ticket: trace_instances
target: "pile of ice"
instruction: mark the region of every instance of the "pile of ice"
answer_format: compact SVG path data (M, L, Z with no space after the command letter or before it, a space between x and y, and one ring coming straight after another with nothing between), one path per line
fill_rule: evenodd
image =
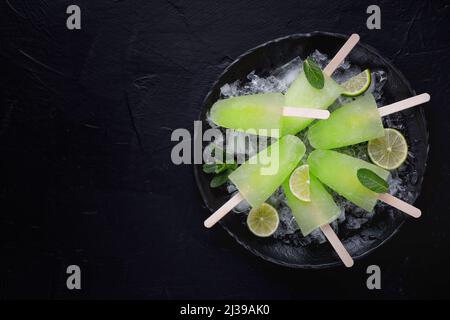
M298 56L284 65L275 69L266 77L259 76L254 71L247 75L247 81L237 81L221 86L221 98L227 98L244 95L268 92L285 92L301 70L303 62ZM280 217L280 225L273 236L283 241L303 246L312 243L322 243L327 241L320 231L316 230L306 237L303 237L287 203L281 187L266 201L276 208ZM357 230L373 219L374 214L370 214L359 208L330 190L341 211L340 217L331 224L336 231L341 228L348 230ZM391 172L390 184L390 193L402 199L412 201L413 195L407 189L405 184L399 176L399 172L407 170L412 172L408 175L408 179L414 179L414 173L417 181L417 175L413 168L407 168L408 162L398 169ZM374 69L372 73L372 82L368 91L373 94L379 106L383 105L383 87L387 79L386 72L380 69ZM345 60L333 74L333 78L337 83L342 83L361 72L361 68ZM339 151L364 160L368 160L366 142L358 145L342 148ZM329 62L328 56L316 50L310 57L323 69ZM384 117L385 127L404 129L399 116ZM251 156L257 152L257 145L252 143L237 147L238 152ZM234 208L234 212L247 215L250 209L249 204L244 201ZM306 129L298 135L306 145L307 150L303 162L312 150L305 136ZM329 108L331 112L344 103L348 102L350 98L341 97ZM229 182L227 189L230 194L237 192L236 187ZM238 132L232 132L237 136L243 134Z

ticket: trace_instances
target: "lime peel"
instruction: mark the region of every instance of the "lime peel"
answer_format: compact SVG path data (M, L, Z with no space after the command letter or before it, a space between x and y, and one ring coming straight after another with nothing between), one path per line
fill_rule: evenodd
M292 194L300 200L308 202L311 201L310 194L310 182L309 169L309 165L306 164L299 167L294 170L290 177L289 182L290 192L291 190Z
M405 161L407 157L408 153L408 148L407 143L405 138L398 130L390 128L386 128L384 137L377 138L369 141L368 146L368 151L369 157L373 163L385 169L391 170L396 169L402 165Z
M364 94L370 86L372 80L371 73L369 69L365 70L359 74L351 78L342 84L340 85L343 87L344 91L342 95L350 97L354 97Z
M275 208L264 202L260 207L254 208L251 209L249 214L247 217L247 225L250 231L257 236L262 237L269 237L275 232L279 225L279 217L278 213Z

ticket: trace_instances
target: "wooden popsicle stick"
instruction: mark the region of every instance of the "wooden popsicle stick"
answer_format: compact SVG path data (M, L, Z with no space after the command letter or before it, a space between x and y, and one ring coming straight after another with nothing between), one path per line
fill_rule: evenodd
M339 66L344 60L346 57L359 41L360 38L358 34L352 34L349 38L329 63L323 70L323 71L327 76L331 76L331 75Z
M430 101L430 95L427 93L423 93L394 103L378 108L379 113L381 117L412 107Z
M283 108L283 116L292 117L299 117L317 119L328 119L331 113L327 110L318 109L304 108L292 107L286 106L284 107Z
M326 224L320 227L320 228L334 249L344 264L348 268L353 266L354 262L352 258L334 231L329 224Z
M243 200L244 200L244 197L238 192L232 197L223 205L204 221L204 225L206 228L210 228L213 226L221 219L227 214L237 205Z
M378 199L383 202L394 207L407 214L415 218L419 218L421 215L421 210L387 193L384 193L379 195Z

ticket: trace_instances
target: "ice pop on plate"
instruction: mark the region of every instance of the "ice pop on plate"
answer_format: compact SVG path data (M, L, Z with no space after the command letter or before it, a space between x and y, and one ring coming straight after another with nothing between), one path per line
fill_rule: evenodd
M378 108L375 99L372 94L368 93L364 95L332 112L328 119L319 121L309 128L308 133L308 139L311 145L317 149L330 149L342 147L360 143L384 136L384 130L381 117L402 110L424 103L430 100L430 96L426 93L409 98L384 107Z
M370 212L372 211L378 199L379 194L372 191L361 184L357 177L357 173L358 169L363 168L369 169L385 180L389 177L389 172L377 166L363 160L356 158L331 150L314 150L309 156L307 160L310 167L310 171L323 183L348 200L360 207Z
M321 89L314 88L308 81L303 71L301 71L298 77L291 85L285 95L285 105L291 107L295 107L319 109L327 109L340 95L344 91L342 87L326 74L324 74L324 87ZM282 118L283 124L283 132L287 134L296 134L308 126L314 119L287 117Z
M317 89L311 86L307 79L305 73L301 72L298 77L289 88L285 96L285 106L294 107L320 109L327 109L340 95L345 90L331 78L332 73L336 70L359 41L360 38L358 34L352 34L324 69L323 72L325 82L323 89ZM290 118L283 118L283 125L284 133L289 134L296 134L308 126L314 120L310 119Z
M340 210L329 193L325 189L318 179L313 176L315 175L310 175L310 193L311 201L304 201L300 200L291 192L288 179L283 183L283 190L286 196L287 203L291 209L293 215L303 235L306 236L314 230L325 224L328 224L337 219L340 214Z
M295 168L305 153L305 147L302 141L295 136L287 135L252 157L230 174L229 178L236 186L239 192L205 221L205 227L211 227L231 210L237 204L244 199L253 207L258 207L271 196Z
M326 190L319 180L310 174L310 198L312 200L307 202L300 200L291 192L288 179L283 183L283 189L287 199L287 203L291 209L293 215L298 224L303 235L306 236L315 229L320 228L330 243L333 247L345 266L350 267L353 265L353 260L348 252L329 224L340 216L340 210L334 201L332 197Z
M279 137L285 135L283 128L282 117L296 117L318 119L325 119L329 117L329 111L321 110L302 109L298 108L294 110L290 108L284 108L284 95L280 93L262 93L235 97L219 100L211 107L211 120L219 126L264 136Z
M211 108L211 120L216 124L225 128L230 128L243 131L255 130L255 134L267 136L274 136L276 132L272 129L281 129L281 120L282 108L284 104L284 96L280 93L266 93L262 94L258 94L234 97L217 101Z
M360 159L355 158L332 150L314 150L309 156L307 160L311 171L322 182L339 194L358 206L370 212L373 210L378 200L386 203L415 218L421 217L421 210L387 193L377 193L365 187L359 180L357 176L357 171L362 168L369 169L386 181L390 173L389 172L377 166Z
M378 111L376 102L372 94L367 94L358 98L354 101L341 107L332 113L328 120L319 121L309 128L308 133L308 138L311 145L317 149L331 149L356 144L384 136L384 130L380 115Z

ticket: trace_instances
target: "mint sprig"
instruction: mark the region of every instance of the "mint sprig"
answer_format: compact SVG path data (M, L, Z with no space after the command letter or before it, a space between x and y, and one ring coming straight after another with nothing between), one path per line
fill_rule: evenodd
M217 175L213 177L210 183L210 187L212 188L216 188L224 184L225 184L228 179L229 174L231 174L232 170L228 169L228 170L221 174Z
M309 58L307 58L303 63L303 70L307 79L311 86L317 89L322 89L324 86L324 77L322 71L318 65L313 61Z
M362 169L358 169L357 174L358 179L362 185L374 192L379 193L385 193L388 191L389 187L388 183L374 172L370 170L365 168L360 168Z
M224 184L228 179L229 174L234 171L237 167L237 163L215 163L213 164L203 164L203 171L210 174L212 173L216 174L212 179L210 183L210 187L215 188L216 188Z

